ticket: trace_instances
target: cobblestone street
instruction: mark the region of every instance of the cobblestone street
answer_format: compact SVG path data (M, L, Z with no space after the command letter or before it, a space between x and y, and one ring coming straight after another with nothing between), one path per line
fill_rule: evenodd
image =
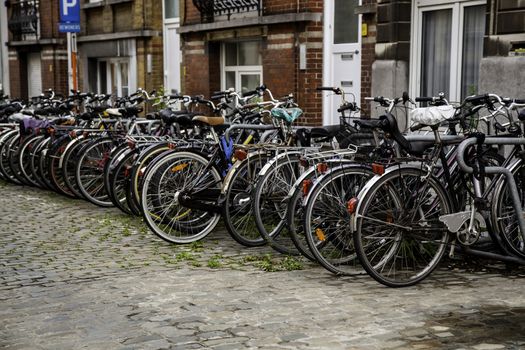
M86 202L70 200L49 192L0 183L0 347L7 349L189 349L205 348L222 349L256 348L273 349L396 349L517 349L525 347L525 288L524 269L507 272L495 268L462 270L445 265L424 283L408 289L389 289L364 276L339 278L306 261L279 256L268 248L247 249L235 243L221 227L201 243L183 246L170 245L151 234L139 219L127 217L116 209L98 208Z

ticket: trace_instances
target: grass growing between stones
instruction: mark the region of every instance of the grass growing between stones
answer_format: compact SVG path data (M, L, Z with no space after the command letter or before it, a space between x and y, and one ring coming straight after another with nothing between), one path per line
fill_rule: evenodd
M243 263L253 263L253 265L264 271L270 272L285 271L302 270L304 267L301 261L291 256L278 257L274 257L270 254L264 254L266 255L258 256L250 255L243 258Z

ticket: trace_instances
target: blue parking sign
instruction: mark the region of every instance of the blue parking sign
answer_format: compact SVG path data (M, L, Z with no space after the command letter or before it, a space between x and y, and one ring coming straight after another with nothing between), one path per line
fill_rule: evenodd
M76 23L80 23L80 0L59 0L60 8L60 22L64 23L67 22Z

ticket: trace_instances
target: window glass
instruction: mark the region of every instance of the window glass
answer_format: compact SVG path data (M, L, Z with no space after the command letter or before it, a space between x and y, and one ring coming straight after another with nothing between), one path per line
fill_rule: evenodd
M100 85L100 89L99 93L103 93L106 94L107 92L107 66L105 61L100 61L102 62L99 62Z
M116 64L114 63L110 63L110 67L111 87L111 94L116 95L114 96L119 96L118 84L117 77L117 73Z
M233 87L234 89L236 85L235 78L235 73L234 71L230 71L225 73L225 88L228 89Z
M440 92L444 92L448 98L450 86L450 71L451 49L452 15L452 9L444 9L446 10L427 11L423 13L422 55L421 64L421 69L422 73L421 80L421 96L436 96Z
M178 18L179 16L179 0L164 0L165 18L166 19Z
M120 64L121 83L122 95L123 96L128 96L129 94L128 72L128 63L124 62Z
M485 28L485 5L473 6L465 7L464 12L464 25L463 38L462 61L462 70L461 93L462 99L469 95L478 94L479 67L483 52L483 39Z
M351 43L357 43L359 39L358 37L359 31L359 15L354 14L354 10L359 4L359 0L334 0L334 40L334 44Z
M248 41L246 42L240 42L238 46L239 54L239 61L238 65L242 66L251 65L261 65L260 45L260 41Z
M243 92L252 90L261 85L260 79L260 75L258 74L242 74L241 72L241 92Z
M225 65L228 66L236 66L237 64L237 43L225 43L224 47L225 51Z

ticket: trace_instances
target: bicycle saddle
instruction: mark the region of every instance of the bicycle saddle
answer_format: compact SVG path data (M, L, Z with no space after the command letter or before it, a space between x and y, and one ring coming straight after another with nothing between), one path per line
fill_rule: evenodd
M312 139L313 138L328 138L336 136L341 130L341 126L339 124L335 125L331 125L319 127L315 127L310 130Z
M199 115L200 116L196 116L191 119L195 122L199 122L210 126L216 126L225 124L225 118L223 117L211 117Z

